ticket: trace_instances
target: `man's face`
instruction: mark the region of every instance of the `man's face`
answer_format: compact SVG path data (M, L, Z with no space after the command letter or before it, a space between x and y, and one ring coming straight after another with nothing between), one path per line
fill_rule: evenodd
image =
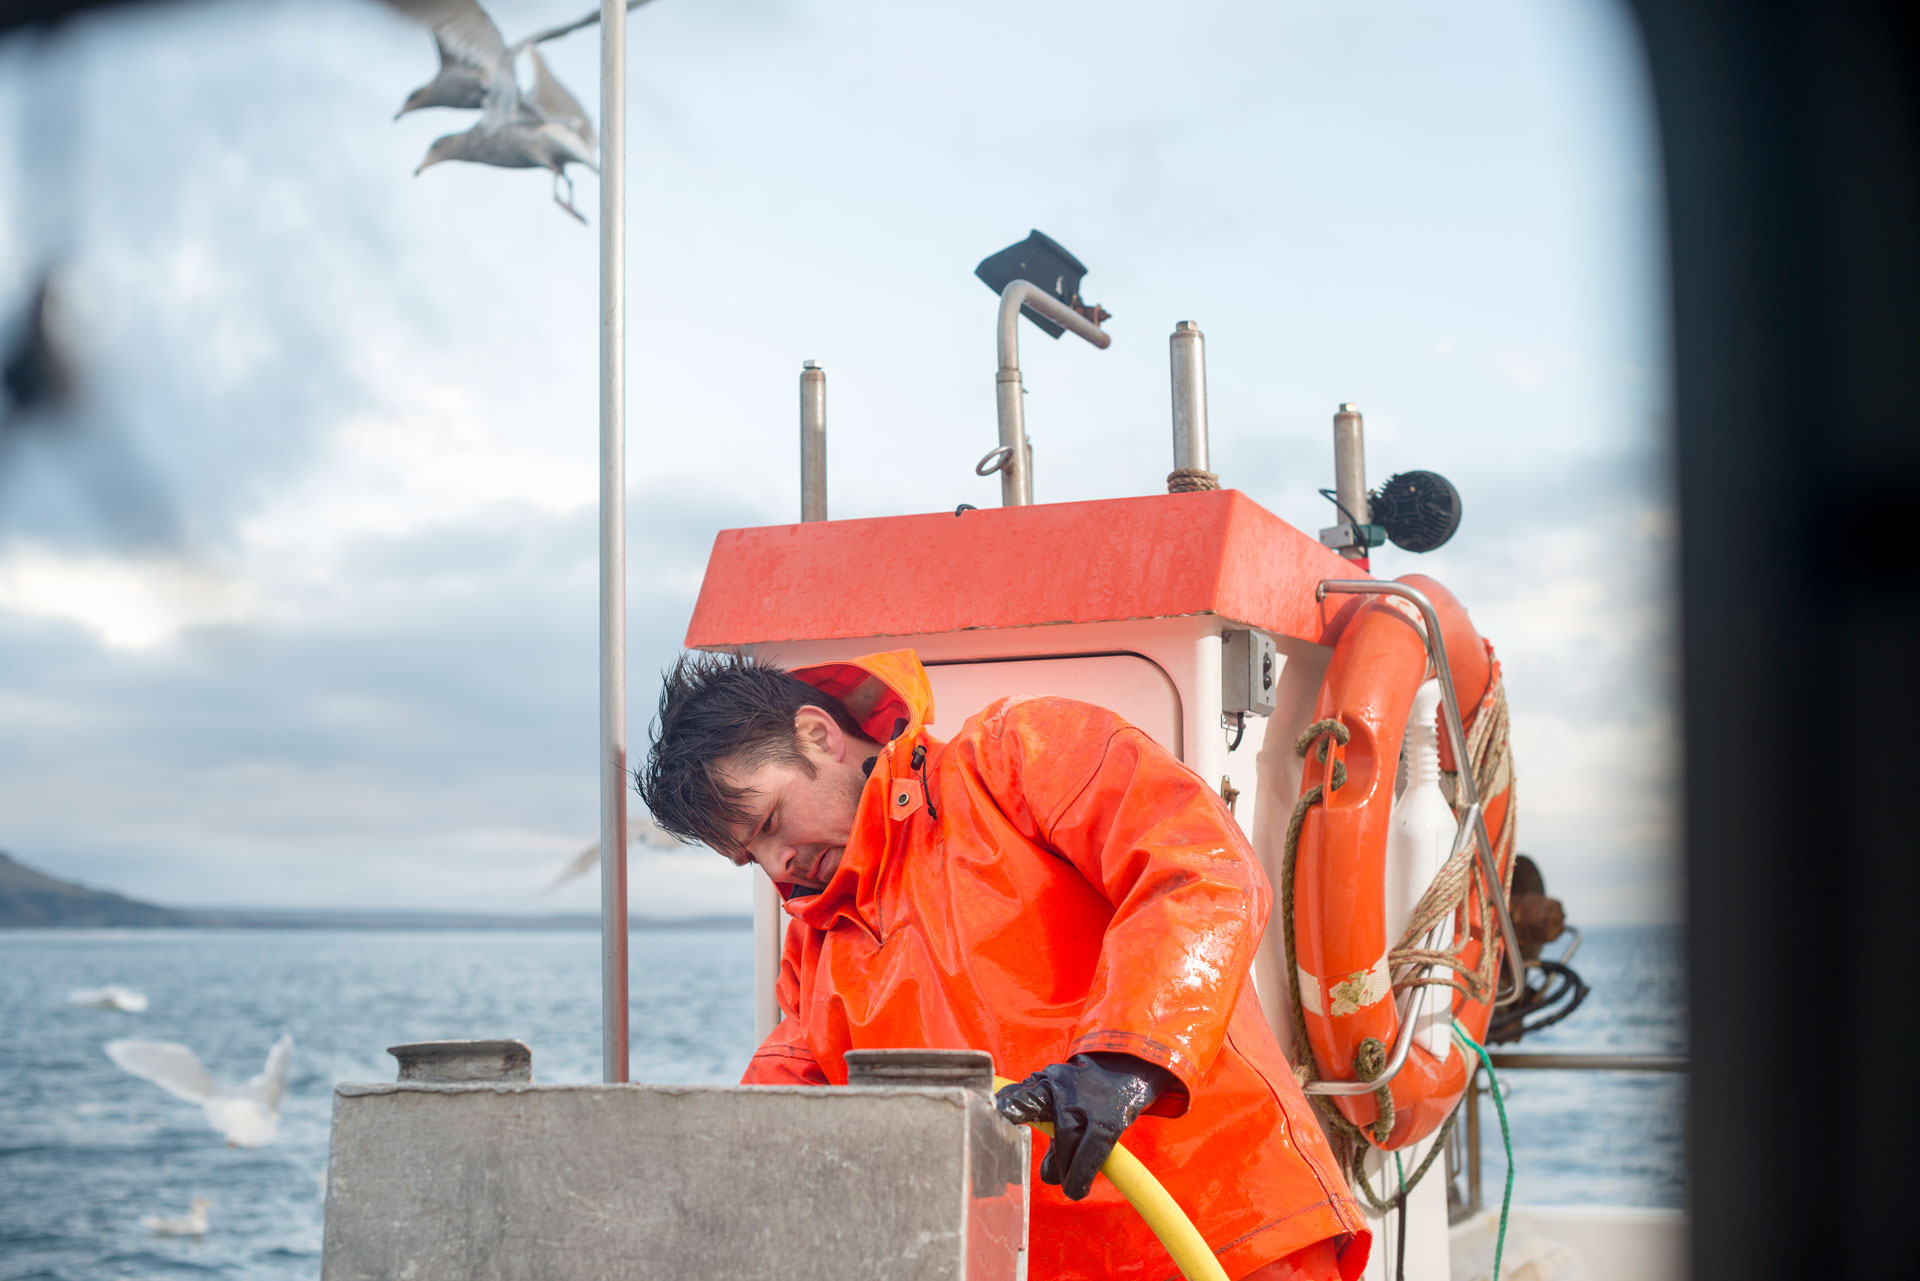
M736 844L776 882L792 884L813 892L823 887L840 865L866 778L856 754L860 742L844 734L828 714L813 708L803 708L797 721L797 747L813 769L811 773L794 761L773 761L746 770L731 763L720 767L721 780L745 793L741 800L751 817L735 831Z

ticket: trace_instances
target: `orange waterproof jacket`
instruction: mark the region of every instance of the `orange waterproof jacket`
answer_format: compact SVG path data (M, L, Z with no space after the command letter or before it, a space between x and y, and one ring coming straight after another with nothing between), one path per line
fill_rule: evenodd
M1326 1238L1343 1238L1342 1273L1357 1275L1371 1240L1326 1143L1263 1017L1247 973L1270 906L1271 891L1244 836L1217 796L1182 763L1110 711L1062 697L1007 698L990 705L943 745L923 730L934 713L928 678L912 651L897 651L793 673L843 701L883 749L866 784L839 868L820 893L792 895L778 997L784 1020L755 1054L743 1084L845 1084L847 1050L892 1047L970 1048L990 1051L1000 1074L1014 1079L1083 1051L1123 1051L1170 1069L1185 1091L1164 1096L1122 1138L1193 1218L1232 1278ZM1046 1140L1036 1133L1030 1269L1034 1279L1177 1277L1173 1262L1135 1212L1104 1179L1078 1204L1036 1177ZM924 777L910 765L914 746L925 745Z

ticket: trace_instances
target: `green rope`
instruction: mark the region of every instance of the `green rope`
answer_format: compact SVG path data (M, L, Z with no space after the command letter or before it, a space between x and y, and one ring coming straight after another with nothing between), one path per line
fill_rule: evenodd
M1509 1125L1498 1081L1487 1050L1466 1033L1456 1019L1453 1024L1454 1035L1467 1047L1474 1051L1489 1076L1490 1089L1499 1119L1506 1162L1506 1173L1491 1281L1499 1281L1500 1272L1514 1180L1514 1170ZM1469 1089L1474 1088L1470 1080Z
M1406 1236L1408 1225L1408 1216L1406 1206L1406 1198L1409 1190L1400 1154L1397 1150L1394 1154L1396 1172L1400 1186L1397 1198L1399 1205L1399 1222L1396 1237L1396 1254L1395 1281L1405 1281Z

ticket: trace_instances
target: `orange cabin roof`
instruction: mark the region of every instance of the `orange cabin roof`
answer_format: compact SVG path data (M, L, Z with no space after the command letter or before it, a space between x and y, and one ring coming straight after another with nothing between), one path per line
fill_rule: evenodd
M1333 624L1355 605L1355 598L1313 599L1321 579L1365 577L1365 572L1236 491L1226 490L1053 504L725 530L718 534L686 637L689 648L717 648L785 641L909 635L974 629L1098 622L1210 614L1315 643L1332 643Z

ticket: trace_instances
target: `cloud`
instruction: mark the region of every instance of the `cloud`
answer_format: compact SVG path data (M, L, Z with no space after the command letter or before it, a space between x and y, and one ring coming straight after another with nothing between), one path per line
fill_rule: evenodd
M1429 465L1460 483L1469 513L1456 544L1425 560L1382 554L1389 570L1429 569L1457 589L1500 648L1513 695L1528 836L1580 917L1602 901L1630 916L1671 843L1670 495L1664 494L1656 265L1614 223L1659 225L1628 103L1591 82L1624 57L1580 16L1512 21L1530 9L1352 26L1343 11L1225 5L1149 40L1146 8L1089 25L1079 12L764 4L647 6L633 21L628 438L632 742L643 743L655 674L676 652L715 531L791 518L796 502L795 378L802 356L827 362L832 512L846 518L995 501L972 465L993 443L993 300L969 274L973 262L1038 224L1092 264L1088 291L1117 312L1111 351L1022 337L1038 494L1044 502L1158 490L1168 466L1165 334L1192 317L1208 334L1215 470L1304 530L1322 526L1329 412L1342 399L1364 404L1374 475ZM49 172L0 171L0 282L27 280L48 245L30 229L63 190L75 328L85 334L90 456L47 451L11 470L0 492L1 839L58 871L174 902L381 902L485 908L521 904L596 828L597 227L580 229L551 207L544 174L449 166L410 176L446 113L390 121L401 94L432 71L431 41L375 3L287 2L153 7L81 22L25 76L0 77L0 108L22 112L35 85L73 85L78 142ZM1099 118L1035 111L1031 66L969 53L1016 16L1037 46L1079 49ZM636 861L636 904L706 910L746 883L698 854ZM555 71L592 102L592 39L553 46ZM99 459L134 459L161 502L91 479ZM509 31L573 14L574 0L526 0L498 13Z
M239 622L251 615L253 603L246 586L169 557L118 558L95 555L72 556L38 546L17 544L0 551L0 609L37 617L80 623L111 649L143 649L164 642L187 628Z

